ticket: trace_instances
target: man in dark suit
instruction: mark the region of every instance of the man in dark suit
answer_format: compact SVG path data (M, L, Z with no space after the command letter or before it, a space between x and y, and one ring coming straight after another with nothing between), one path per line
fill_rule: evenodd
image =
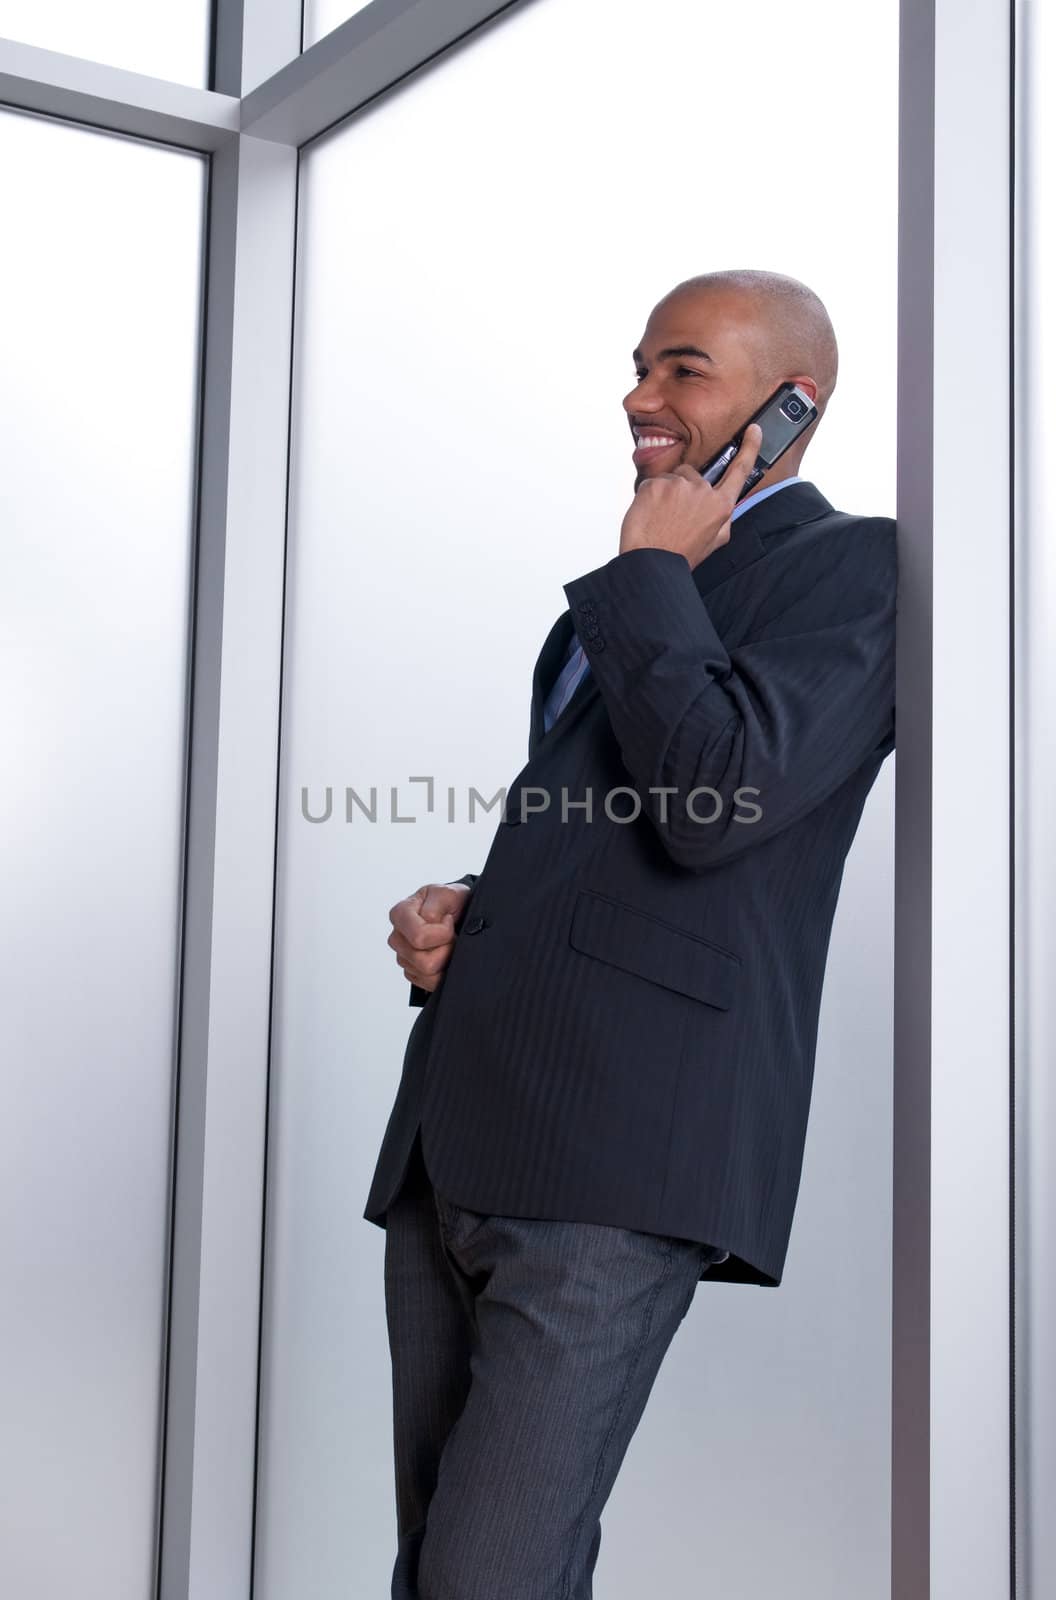
M603 1507L665 1352L701 1280L780 1284L801 1173L825 961L843 867L871 784L894 742L895 527L889 518L842 514L797 469L836 383L837 345L825 307L805 285L780 275L742 270L686 280L654 308L634 357L638 382L623 401L637 445L635 492L614 558L563 585L570 606L552 627L534 670L528 761L512 784L483 870L450 885L428 884L392 908L390 941L420 1009L364 1214L386 1230L386 1299L393 1369L399 1547L391 1594L421 1600L573 1600L590 1595ZM820 417L738 505L759 444L755 428L715 488L698 471L785 378L815 397Z

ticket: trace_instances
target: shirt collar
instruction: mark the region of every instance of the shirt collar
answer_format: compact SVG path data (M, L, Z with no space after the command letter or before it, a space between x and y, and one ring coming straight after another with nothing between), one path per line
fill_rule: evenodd
M799 476L792 476L750 494L737 504L731 515L731 521L735 521L741 513L770 496L789 485L799 483L803 481Z

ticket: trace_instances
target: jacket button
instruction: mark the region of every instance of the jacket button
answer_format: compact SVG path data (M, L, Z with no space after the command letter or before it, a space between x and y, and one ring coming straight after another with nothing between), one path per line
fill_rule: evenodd
M486 918L478 915L470 918L465 924L462 931L468 934L476 934L487 926Z

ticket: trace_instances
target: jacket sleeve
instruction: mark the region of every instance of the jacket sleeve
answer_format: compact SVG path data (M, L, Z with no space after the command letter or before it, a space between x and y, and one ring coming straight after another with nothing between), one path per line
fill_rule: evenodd
M564 586L591 667L632 784L670 859L688 871L705 871L767 841L817 806L874 753L887 753L894 745L894 650L897 574L895 523L889 518L862 519L809 546L797 562L776 559L770 584L745 598L752 615L738 620L737 641L725 648L684 555L657 548L631 550Z
M412 1006L423 1006L434 992L411 983L408 1003ZM463 883L472 888L479 875L469 873L456 880L450 880L455 883Z

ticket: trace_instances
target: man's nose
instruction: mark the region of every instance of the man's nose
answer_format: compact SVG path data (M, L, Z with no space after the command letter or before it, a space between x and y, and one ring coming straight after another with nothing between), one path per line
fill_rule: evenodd
M625 395L623 405L628 414L650 410L652 403L652 396L649 390L640 383Z

